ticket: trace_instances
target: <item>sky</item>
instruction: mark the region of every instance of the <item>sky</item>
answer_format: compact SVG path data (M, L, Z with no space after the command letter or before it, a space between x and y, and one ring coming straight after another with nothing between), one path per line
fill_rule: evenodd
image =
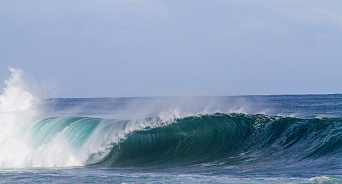
M168 96L218 96L284 94L315 94L342 93L342 1L338 0L317 1L313 0L259 0L247 1L225 0L189 0L185 1L169 0L36 0L0 0L0 81L6 80L10 77L9 67L22 69L45 91L48 97L125 97ZM1 90L6 86L0 82Z

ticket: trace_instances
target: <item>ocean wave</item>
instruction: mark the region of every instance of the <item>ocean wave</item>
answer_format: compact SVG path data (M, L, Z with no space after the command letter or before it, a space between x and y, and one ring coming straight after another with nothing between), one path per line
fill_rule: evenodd
M284 158L297 160L310 159L316 159L341 153L342 137L340 132L342 120L337 118L333 119L302 119L287 117L275 117L263 115L229 114L217 113L175 119L173 123L165 126L135 131L129 134L125 139L113 144L109 154L97 163L97 165L114 167L129 166L174 165L184 165L195 164L220 160L230 162L230 158L247 160L251 157L255 160L261 161L265 158L274 159ZM255 159L255 153L259 156Z
M203 166L218 166L222 168L227 168L232 165L238 166L258 166L262 168L269 165L275 165L279 168L291 165L301 168L305 165L307 169L314 166L324 169L321 165L338 164L342 151L341 118L300 118L284 116L275 116L263 114L241 113L212 113L212 110L201 112L200 108L196 109L196 113L192 113L191 108L180 108L176 105L171 108L159 108L167 106L147 106L151 109L158 108L160 113L154 113L155 116L146 116L146 112L139 116L131 116L127 119L121 118L116 119L96 117L70 116L63 116L51 117L45 111L43 102L22 78L23 73L19 70L12 69L12 77L5 82L7 86L0 98L0 168L37 167L64 167L81 166L104 167L135 167L158 166L187 166L199 164ZM139 107L143 109L145 103L141 103ZM93 103L86 104L91 108ZM101 100L96 104L101 106ZM190 104L187 100L184 104Z
M304 119L277 116L237 114L214 113L174 119L170 122L164 122L158 118L149 118L142 120L114 120L94 118L77 117L49 118L41 121L33 128L32 137L37 147L47 144L55 137L62 136L72 147L74 155L81 157L84 165L103 167L150 166L166 165L170 166L189 165L212 162L241 163L241 161L252 160L256 162L284 159L300 161L308 159L318 159L342 154L341 144L342 140L341 130L342 126L342 120L338 118Z

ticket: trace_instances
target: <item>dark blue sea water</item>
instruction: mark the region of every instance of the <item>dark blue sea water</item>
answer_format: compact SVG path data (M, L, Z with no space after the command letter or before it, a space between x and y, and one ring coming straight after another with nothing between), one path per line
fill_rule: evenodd
M12 78L6 82L7 86L0 97L0 183L7 183L213 183L342 183L342 94L321 95L285 95L218 97L161 97L139 98L40 98L20 82L20 77L14 72Z

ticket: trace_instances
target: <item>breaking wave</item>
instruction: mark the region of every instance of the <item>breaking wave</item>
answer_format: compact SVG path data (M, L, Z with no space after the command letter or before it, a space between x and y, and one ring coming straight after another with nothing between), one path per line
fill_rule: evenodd
M13 167L65 167L75 166L106 167L185 166L200 164L211 164L216 166L243 165L261 165L270 164L287 166L293 164L301 167L306 164L308 168L313 166L308 163L313 160L320 160L320 162L310 162L315 164L319 163L323 165L332 160L338 160L342 154L342 118L317 118L305 119L281 116L272 116L261 114L229 113L204 113L192 115L175 116L171 118L157 117L134 119L120 119L74 116L48 117L44 110L44 103L36 97L30 88L22 79L22 71L11 69L12 75L10 79L5 82L7 86L0 98L0 167L4 168Z

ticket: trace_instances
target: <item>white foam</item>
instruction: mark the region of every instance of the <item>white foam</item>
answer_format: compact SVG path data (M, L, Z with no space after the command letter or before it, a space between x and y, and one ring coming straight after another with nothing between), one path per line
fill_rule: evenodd
M27 157L28 153L27 151L30 150L30 145L26 138L23 134L23 132L30 122L31 122L39 116L39 111L35 107L39 106L40 102L38 98L36 98L31 94L29 90L29 86L22 80L23 72L20 70L14 69L10 69L12 75L10 79L5 81L5 83L7 86L0 97L0 127L1 125L0 134L0 167L18 167L23 166Z
M10 79L5 81L6 87L0 97L0 168L7 168L30 167L60 167L80 165L80 161L73 155L70 148L62 136L57 136L48 144L35 148L31 142L29 133L30 127L34 126L35 122L43 118L43 104L39 94L33 85L24 80L24 73L20 70L11 68L10 70L12 73Z

